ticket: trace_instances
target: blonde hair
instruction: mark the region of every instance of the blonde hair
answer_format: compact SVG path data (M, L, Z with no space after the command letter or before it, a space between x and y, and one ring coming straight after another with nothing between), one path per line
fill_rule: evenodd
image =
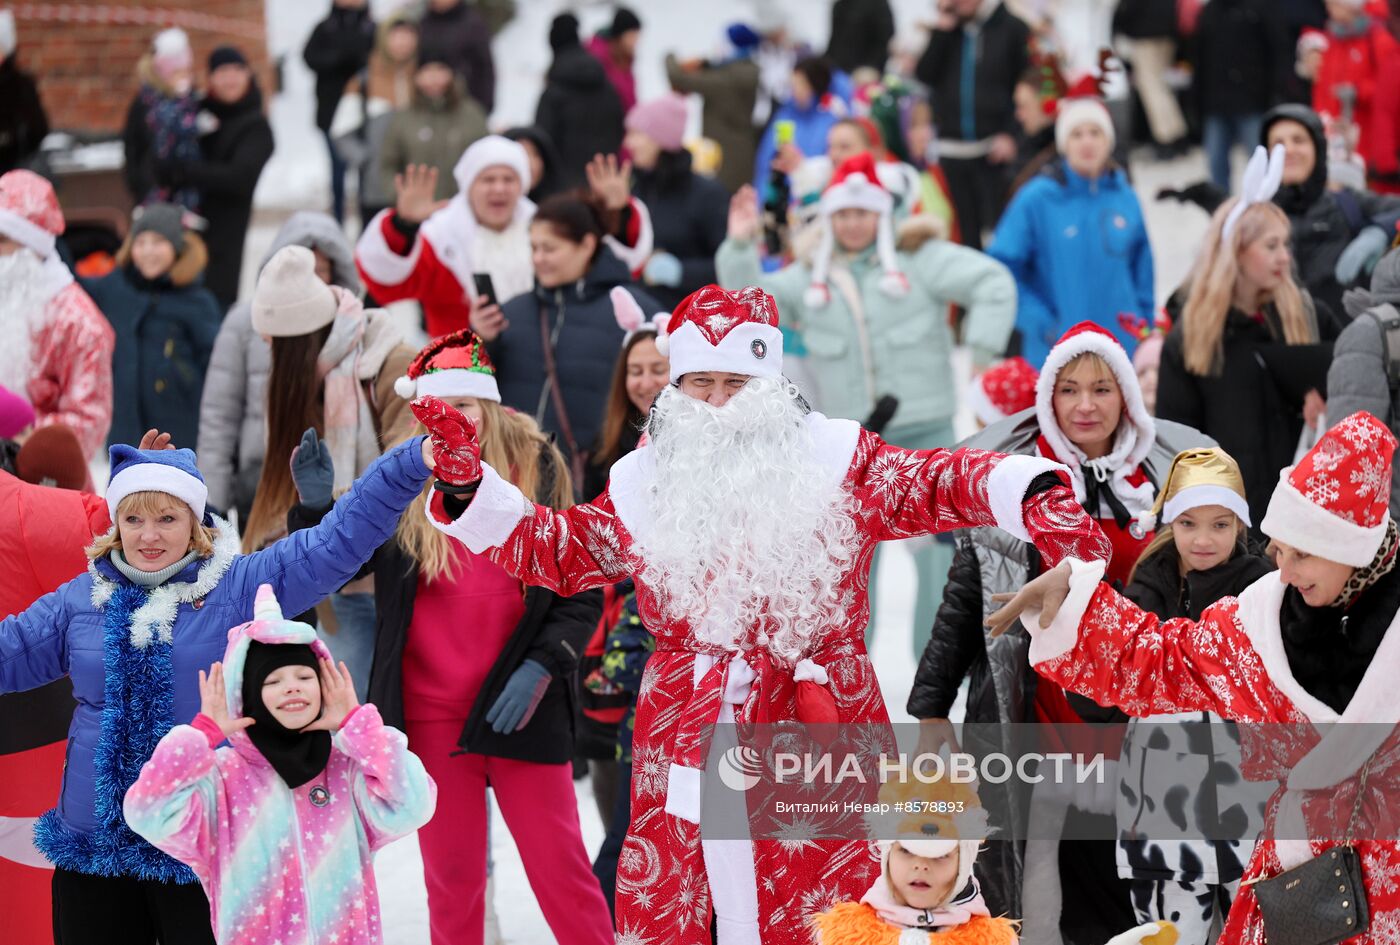
M202 524L183 500L162 491L143 491L130 494L121 500L113 517L113 528L107 533L97 538L85 551L89 559L95 560L122 548L119 523L125 514L135 514L147 517L157 516L173 505L185 509L190 516L192 524L190 548L201 558L211 557L214 549L215 529Z
M1128 576L1127 583L1131 584L1135 578L1139 569L1152 558L1174 542L1174 531L1171 523L1166 523L1158 529L1149 543L1138 558ZM1225 560L1231 560L1235 555L1240 539L1247 533L1247 528L1238 515L1231 513L1236 523L1236 547L1232 548L1230 556Z
M1238 198L1225 202L1215 213L1190 280L1190 289L1182 314L1184 359L1187 370L1197 376L1218 376L1223 362L1222 341L1226 319L1232 305L1235 286L1240 276L1238 256L1263 235L1270 226L1278 226L1289 233L1290 221L1280 208L1269 202L1254 204L1246 209L1226 242L1223 232L1224 222L1237 202ZM1315 343L1317 339L1314 314L1309 301L1300 290L1291 272L1265 300L1278 310L1285 342L1290 345Z
M511 481L530 501L564 510L573 504L572 484L567 465L557 447L545 436L532 418L491 401L480 400L482 415L478 428L483 460ZM422 501L413 501L401 518L394 537L399 545L417 564L421 573L431 581L449 575L452 558L450 538L433 526L424 513ZM408 429L394 440L397 444L427 431L406 413L409 420ZM431 479L422 492L424 500L431 492ZM548 484L541 465L548 465Z
M1055 385L1059 383L1062 378L1077 371L1087 363L1095 370L1098 376L1106 376L1114 381L1115 385L1120 386L1117 376L1104 358L1095 352L1091 351L1085 351L1071 359L1060 369L1055 378Z

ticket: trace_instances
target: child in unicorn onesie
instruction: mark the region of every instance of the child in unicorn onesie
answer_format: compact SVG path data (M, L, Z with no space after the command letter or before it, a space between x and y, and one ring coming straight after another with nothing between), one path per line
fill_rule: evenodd
M124 800L125 817L132 830L194 870L209 897L215 936L220 945L336 943L340 945L380 945L383 941L372 861L373 851L420 828L435 813L436 787L400 732L384 724L375 706L358 704L346 665L335 666L312 626L284 619L270 585L259 587L253 621L231 629L224 661L199 674L202 709L190 724L177 726L164 736Z

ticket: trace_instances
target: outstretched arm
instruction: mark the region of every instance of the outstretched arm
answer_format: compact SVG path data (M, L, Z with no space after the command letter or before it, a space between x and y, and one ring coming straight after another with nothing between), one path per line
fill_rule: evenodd
M1103 705L1114 705L1137 717L1182 711L1213 711L1230 720L1243 722L1276 720L1289 717L1285 698L1269 683L1270 675L1244 628L1242 613L1271 612L1277 621L1277 603L1269 596L1278 581L1276 574L1262 578L1237 598L1225 598L1206 610L1199 622L1183 619L1163 620L1141 609L1102 582L1103 563L1071 560L1040 576L1014 595L996 595L1007 605L987 620L995 636L1020 619L1032 638L1028 657L1039 674Z
M411 403L413 413L429 432L440 490L430 502L426 513L435 527L465 544L473 553L486 554L521 580L566 596L619 581L630 574L630 542L615 515L607 492L594 502L560 511L530 502L521 491L480 460L480 448L474 424L462 414L435 397L424 397Z
M1002 454L973 449L914 451L888 445L874 433L861 429L851 473L851 485L864 519L871 520L878 540L899 539L969 527L999 527L1021 540L1033 543L1049 567L1069 556L1107 562L1111 549L1102 531L1073 497L1063 466L1039 457Z

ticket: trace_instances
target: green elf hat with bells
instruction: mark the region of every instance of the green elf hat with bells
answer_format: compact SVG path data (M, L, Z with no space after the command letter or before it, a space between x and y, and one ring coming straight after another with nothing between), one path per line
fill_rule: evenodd
M495 376L495 370L481 338L471 331L465 329L436 339L422 349L409 366L406 374L395 381L394 389L399 396L410 401L428 394L439 398L470 397L501 403L501 398Z

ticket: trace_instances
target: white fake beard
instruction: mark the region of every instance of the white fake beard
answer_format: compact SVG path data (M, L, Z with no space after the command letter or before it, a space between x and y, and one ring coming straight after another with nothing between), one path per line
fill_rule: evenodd
M6 350L0 361L0 385L28 400L28 384L31 371L30 353L34 328L41 320L43 310L47 303L43 289L43 261L28 249L21 249L0 258L0 339L4 339Z
M658 593L659 603L669 620L687 622L698 640L730 649L753 627L768 636L768 651L791 664L809 655L825 629L842 625L850 603L839 589L854 560L857 543L850 498L839 479L821 465L795 388L778 379L754 378L722 408L715 408L672 387L659 394L648 424L656 474L647 494L648 522L632 534L643 565L642 580Z

